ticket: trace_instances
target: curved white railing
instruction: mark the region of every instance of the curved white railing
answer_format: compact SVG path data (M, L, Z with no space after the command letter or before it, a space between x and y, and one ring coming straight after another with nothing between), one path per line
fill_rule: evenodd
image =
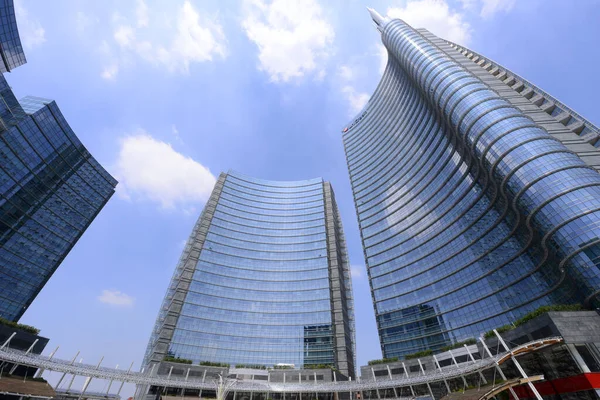
M437 382L475 373L491 368L511 355L535 350L563 340L559 336L529 342L513 348L508 352L503 352L491 357L432 371L424 375L404 377L374 381L349 381L327 382L293 383L280 383L264 381L248 381L242 380L236 381L231 390L249 392L302 392L306 393L323 392L352 392L403 387ZM210 381L203 382L197 379L171 378L149 375L148 373L127 371L95 365L79 363L74 363L70 361L6 348L0 349L0 361L44 369L78 376L144 385L192 389L202 389L215 390L215 384Z

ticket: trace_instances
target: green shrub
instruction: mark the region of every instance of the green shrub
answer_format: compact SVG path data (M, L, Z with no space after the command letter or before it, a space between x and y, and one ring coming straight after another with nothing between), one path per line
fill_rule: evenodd
M164 357L164 361L168 362L172 362L186 364L191 364L193 363L192 360L177 357L168 355Z
M200 364L198 365L205 366L216 367L229 368L230 366L230 364L226 363L213 362L207 361L202 361L198 363Z
M1 318L0 319L0 325L4 325L10 327L11 327L37 335L40 333L40 329L34 327L29 325L21 324Z
M431 350L426 350L422 351L411 354L405 356L405 359L408 360L425 357L433 354L433 351Z
M293 367L288 365L277 365L273 366L273 369L293 369Z
M236 364L235 367L237 368L256 369L260 369L264 370L268 368L267 367L263 365L251 364Z
M452 345L446 346L441 349L442 352L454 349L463 347L465 345L472 345L477 343L476 339L472 338L468 339L460 342L458 342Z
M398 361L398 357L390 357L392 358L387 358L372 360L368 362L368 365L372 365L385 364L394 362Z
M579 304L572 304L568 305L561 305L547 306L543 306L539 308L534 311L527 314L519 319L515 322L515 326L519 326L530 320L535 318L545 313L553 311L581 311L583 307Z
M334 366L329 364L305 364L304 367L304 369L327 369L336 370Z
M503 333L511 330L539 316L548 312L557 311L580 311L584 308L579 304L572 304L568 305L559 305L543 306L529 313L518 319L511 325L505 325L500 327L496 329L499 333ZM484 338L488 339L489 338L495 337L493 330L484 333Z

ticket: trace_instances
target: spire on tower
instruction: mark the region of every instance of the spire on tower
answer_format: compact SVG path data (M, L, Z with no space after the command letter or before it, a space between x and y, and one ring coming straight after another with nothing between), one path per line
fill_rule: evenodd
M367 9L369 12L373 21L375 22L377 29L381 32L383 28L388 19L382 16L375 10L373 8L367 7Z

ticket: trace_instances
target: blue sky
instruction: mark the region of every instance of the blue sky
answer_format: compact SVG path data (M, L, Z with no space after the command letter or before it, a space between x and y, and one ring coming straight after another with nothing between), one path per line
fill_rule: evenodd
M597 95L600 88L600 76L596 71L600 56L599 0L512 0L302 0L294 1L232 0L130 0L78 1L15 0L19 29L29 63L6 76L17 96L34 95L54 99L78 136L96 158L120 181L119 188L20 321L39 327L50 340L48 351L60 344L59 357L70 358L80 349L84 362L96 363L104 354L104 366L140 364L156 314L182 247L220 171L231 169L265 179L292 180L321 176L332 182L344 224L352 266L356 308L358 365L381 356L340 131L365 103L379 81L386 57L365 6L371 7L480 52L535 83L595 123L600 123Z

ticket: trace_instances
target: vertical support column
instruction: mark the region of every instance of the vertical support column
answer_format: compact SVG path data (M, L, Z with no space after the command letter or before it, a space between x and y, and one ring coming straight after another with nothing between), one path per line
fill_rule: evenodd
M568 350L575 361L581 369L583 373L589 373L591 372L585 361L583 359L574 344L566 344Z
M16 332L13 332L0 348L0 350L3 349L8 346L11 340L16 334Z
M490 358L494 358L494 357L491 353L487 345L482 337L479 338L479 339ZM496 362L496 369L499 374L502 378L504 380L506 380L506 377L499 365L497 361ZM516 400L520 400L516 393L512 387L510 387L509 390L513 396ZM495 385L495 382L493 382L493 385Z
M390 367L389 368L389 364L387 365L386 365L388 372L388 373L390 380L394 380L393 379ZM395 398L398 398L398 393L397 395L396 387L391 388L393 389L394 394Z
M117 394L118 395L120 395L120 393L122 389L125 382L123 381L122 381L118 391ZM129 374L131 370L134 363L135 362L132 362L127 372L127 374Z
M81 394L79 395L78 400L81 400L88 386L92 379L91 375L90 377L87 377L82 388ZM100 360L95 369L98 370L100 367L102 360L103 362L104 356L102 356Z
M76 376L74 373L69 384L66 391L69 392L71 388L73 383L74 383L74 380ZM79 363L81 364L83 360L83 358L81 358Z
M506 351L510 353L513 362L521 374L523 378L529 379L527 375L514 355L495 328L493 331L502 345ZM543 400L540 394L535 387L532 382L529 381L528 384L529 387L534 394L538 400Z
M470 358L473 363L476 363L476 361L474 358L467 345L465 344L464 346ZM481 371L479 371L479 374L484 384L487 384L487 381L485 377Z
M372 366L371 368L372 376L374 381L376 381L377 380L374 372L374 368ZM378 388L377 390L376 388L376 393L379 400L381 399L380 393Z
M408 371L406 367L404 362L402 362L403 368L407 379L408 381L409 377ZM413 397L416 397L413 387L409 383L409 387L411 391Z
M43 374L44 370L43 368L39 368L35 375L34 374L34 378L39 378ZM56 346L58 347L49 355L49 357L48 361L51 361L54 356L58 350L60 346Z
M460 368L451 350L449 350L449 354L450 354L453 361L458 370ZM464 375L462 374L461 373L461 377L462 379L464 384L464 388L468 387L468 384ZM481 375L481 372L480 373Z
M433 358L437 367L441 374L441 367L438 360L437 359L436 355L433 355ZM447 393L450 394L451 392L449 385L446 379L444 377L443 380L447 389Z
M40 339L35 339L35 340L28 349L25 354L26 355L30 353L33 348L37 343L39 340ZM19 364L15 363L14 363L13 367L10 369L9 374L12 375L16 369L17 367L18 369Z
M110 392L111 387L114 380L115 379L111 379L109 382L108 387L106 392L106 396L108 396ZM118 363L115 368L117 371L119 367Z
M423 376L427 375L426 374L420 359L417 359L418 362ZM435 400L435 396L434 396L430 385L429 382L426 382L428 389L433 400Z
M60 385L61 384L63 379L66 377L67 373L63 373L63 374L59 380L55 387L58 389ZM69 365L73 365L76 359L80 353L80 351L79 350L73 358Z

